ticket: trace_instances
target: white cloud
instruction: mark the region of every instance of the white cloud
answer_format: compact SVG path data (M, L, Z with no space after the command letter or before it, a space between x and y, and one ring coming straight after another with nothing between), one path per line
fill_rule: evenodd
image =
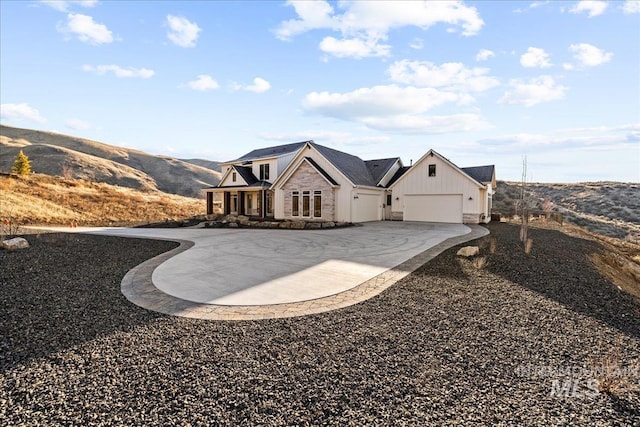
M569 63L563 63L562 66L564 70L570 71L574 69L575 68L573 64Z
M99 75L104 75L111 71L117 78L142 78L147 79L152 77L155 73L153 70L142 68L137 68L131 67L125 68L112 64L110 65L100 65L96 66L88 65L83 65L81 70L88 72L93 72Z
M98 0L40 0L40 2L49 6L59 11L65 12L73 5L78 5L82 7L89 7L87 8L94 7L98 2Z
M459 114L448 116L429 116L424 114L435 107L448 103L456 103L461 104L468 103L469 95L462 93L456 93L440 90L434 88L402 87L395 85L368 87L345 93L313 92L306 95L303 101L303 107L308 113L321 115L347 121L361 123L372 129L401 133L413 133L417 132L432 133L485 128L489 125L476 114Z
M534 134L526 133L506 135L478 140L479 146L486 150L504 153L511 152L519 153L552 150L556 151L560 149L593 149L598 148L605 149L612 146L618 146L622 144L632 144L637 143L635 132L640 128L640 124L633 124L614 127L604 127L606 126L587 128L560 129L548 134Z
M387 136L355 136L348 132L317 130L309 130L298 132L286 132L282 133L264 132L260 134L260 137L266 140L285 142L312 140L321 143L330 143L334 145L350 145L350 146L362 144L379 143L389 142L391 138Z
M416 37L409 45L409 47L413 49L420 50L424 48L424 43L423 39L419 38Z
M255 77L253 81L253 84L246 87L245 90L257 93L262 93L267 91L271 88L271 84L266 80L259 77Z
M266 80L260 77L253 78L253 85L242 85L238 83L234 82L231 85L231 89L235 91L236 90L243 90L258 93L262 93L267 91L271 88L271 84Z
M590 18L600 15L604 12L608 5L606 1L590 0L582 0L577 3L570 9L570 13L577 14L581 13L586 12Z
M640 14L640 0L627 0L622 7L623 12L626 14Z
M518 79L512 79L509 84L510 88L498 102L504 104L524 105L528 107L541 103L562 99L564 98L567 88L557 84L551 76L542 75L536 78L532 78L528 82Z
M453 115L439 115L435 116L423 115L403 115L384 117L368 117L363 119L363 123L369 127L377 130L398 133L410 134L419 133L427 133L434 134L484 130L493 127L480 116L476 114L455 114Z
M481 61L485 61L489 59L490 58L495 56L495 54L493 51L486 49L480 49L476 55L475 59L480 62Z
M320 50L324 52L340 58L347 57L352 57L358 59L366 57L376 57L389 56L390 52L391 46L387 45L379 45L377 39L364 39L356 38L339 40L330 36L324 38L319 45Z
M520 62L523 67L532 68L547 68L552 66L549 60L549 54L544 51L544 49L533 47L529 47L526 53L521 56Z
M70 33L75 35L80 41L94 45L111 43L114 39L111 31L106 26L106 25L95 22L91 16L81 14L69 13L67 16L67 21L65 25L59 24L58 27L58 31L65 33Z
M392 81L423 87L436 87L466 91L473 92L482 92L499 85L499 81L493 77L488 75L489 69L485 68L467 68L461 63L445 63L441 65L436 65L430 62L426 62L402 60L394 63L389 67L387 72L389 73Z
M303 101L303 107L310 112L332 117L349 120L372 116L383 116L388 115L421 113L448 102L455 102L460 100L460 96L456 94L431 88L401 87L394 85L376 86L370 88L362 88L346 93L312 92L306 95Z
M574 53L574 58L580 62L584 66L590 67L600 65L610 61L613 56L613 53L603 51L595 46L585 43L578 44L572 44L568 49Z
M39 123L44 123L48 120L41 116L38 110L30 106L26 103L14 104L0 104L0 117L5 120L14 121L12 120L19 121L25 120L32 121Z
M199 36L199 34L202 30L195 22L191 22L187 18L170 15L167 15L166 20L169 30L167 34L168 39L174 44L181 47L195 47L195 43Z
M219 88L219 85L217 81L213 79L210 75L202 74L198 75L196 80L191 81L187 83L187 86L192 89L200 91L214 90Z
M528 9L535 9L547 4L551 2L548 0L544 0L546 1L535 1L529 4L527 8L526 9L520 8L514 10L515 13L521 13L528 12Z
M92 126L87 122L76 118L72 118L68 120L67 120L65 124L67 127L76 130L81 130L88 129Z
M460 1L435 2L431 1L403 1L339 2L338 6L342 13L336 13L334 9L326 0L312 2L306 1L289 1L288 4L294 8L298 18L281 22L280 26L275 31L276 37L282 40L289 40L298 35L309 31L322 29L341 33L341 39L325 36L319 47L325 52L343 57L350 56L357 58L369 56L386 56L390 54L390 46L377 44L387 39L388 32L392 29L408 26L415 26L425 30L438 23L449 24L449 31L461 31L464 36L476 35L484 24L475 8L466 6Z

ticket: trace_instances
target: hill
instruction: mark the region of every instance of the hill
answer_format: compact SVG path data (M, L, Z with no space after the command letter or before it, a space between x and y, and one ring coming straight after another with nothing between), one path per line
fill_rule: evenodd
M168 218L184 218L205 213L205 206L203 200L164 193L156 190L142 192L134 189L102 183L37 174L33 174L27 177L0 175L0 221L8 220L17 225L42 224L68 224L73 221L83 225L105 226L110 225L129 225L150 222L162 221Z
M29 156L34 171L43 174L101 182L141 190L155 190L190 197L199 197L203 188L216 185L220 179L220 172L194 163L164 156L156 156L137 150L114 146L86 139L50 132L18 128L0 125L0 172L8 173L16 154L21 149Z
M532 210L556 212L562 213L565 220L571 223L585 228L592 232L621 239L640 233L640 184L636 183L604 182L587 182L583 183L562 184L526 183L526 196ZM493 211L506 215L512 215L514 211L514 204L521 196L521 190L520 183L512 182L498 181L496 192L493 198Z

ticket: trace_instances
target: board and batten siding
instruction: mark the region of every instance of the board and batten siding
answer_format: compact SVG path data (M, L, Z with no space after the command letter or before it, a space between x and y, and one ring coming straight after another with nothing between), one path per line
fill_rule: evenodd
M256 160L252 162L252 173L256 178L260 179L260 165L269 164L269 179L265 180L272 183L277 176L277 159L270 159L268 160Z
M224 180L219 185L220 187L237 186L243 186L247 185L247 182L243 179L241 175L233 169L232 169ZM237 181L233 182L233 174L236 173L236 180Z
M486 212L486 202L484 202L486 191L473 181L436 155L426 157L411 169L392 188L392 217L400 218L405 209L406 196L429 195L451 195L460 194L462 198L463 221L478 223L482 214ZM436 164L436 176L428 176L430 164Z

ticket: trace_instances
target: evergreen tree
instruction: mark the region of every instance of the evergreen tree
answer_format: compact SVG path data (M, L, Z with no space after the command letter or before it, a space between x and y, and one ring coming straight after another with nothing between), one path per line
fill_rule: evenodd
M23 175L29 175L31 172L31 164L27 156L26 156L21 149L14 161L11 171L12 174Z

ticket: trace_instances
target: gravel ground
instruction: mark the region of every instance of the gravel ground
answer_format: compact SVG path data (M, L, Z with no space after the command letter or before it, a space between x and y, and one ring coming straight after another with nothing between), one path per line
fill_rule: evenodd
M175 247L173 243L97 236L57 235L27 236L33 247L19 252L0 251L0 346L0 425L455 425L640 425L640 393L638 389L640 351L640 304L600 277L585 256L601 248L595 243L570 237L555 231L532 229L533 252L527 257L517 247L518 227L494 223L490 227L497 248L489 255L489 237L480 240L488 264L481 269L455 256L456 248L452 248L380 295L356 306L312 316L264 321L219 322L164 316L132 305L119 292L120 281L127 270L148 258ZM612 393L595 393L596 366L612 359L622 363L618 378L622 384ZM565 380L571 385L560 392Z

